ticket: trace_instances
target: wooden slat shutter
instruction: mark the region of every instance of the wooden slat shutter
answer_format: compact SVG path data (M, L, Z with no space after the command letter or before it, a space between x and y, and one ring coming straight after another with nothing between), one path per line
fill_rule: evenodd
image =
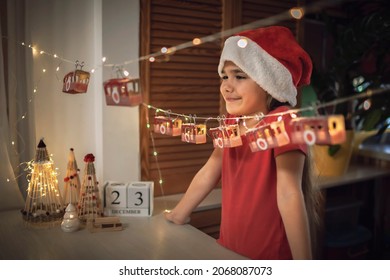
M292 8L297 7L297 0L277 0L279 1L271 0L242 0L242 24L246 24L260 19L264 19L284 12ZM296 30L296 20L288 20L281 22L277 23L277 25L285 26L291 29L295 34Z
M241 24L245 24L275 15L297 6L297 0L195 0L191 1L183 0L141 0L141 55L147 55L161 50L162 47L171 47L228 29ZM140 67L141 71L141 84L145 102L155 107L181 114L192 115L199 117L215 117L224 112L224 103L219 94L219 80L217 69L221 47L221 40L181 50L164 58L157 58L157 62L142 61ZM182 142L179 136L171 137L152 133L153 141L150 135L151 131L147 127L147 118L152 125L155 112L141 105L141 174L142 180L153 180L156 186L155 191L156 196L185 192L191 180L200 167L205 163L213 148L209 136L207 144L190 144ZM278 24L289 27L296 34L296 20L289 20ZM160 169L163 182L163 190L159 189ZM153 151L157 152L158 163Z
M141 63L141 82L146 102L155 107L181 114L203 117L219 116L219 77L217 73L217 68L220 52L220 41L216 41L178 51L172 55L166 57L166 61ZM141 0L141 29L143 33L141 37L141 55L145 55L159 51L164 47L176 46L183 43L221 31L221 0L200 0L190 1L172 0L168 1L158 0ZM213 148L210 137L206 144L193 144L182 142L179 136L173 137L153 133L154 142L150 140L150 132L146 127L148 117L152 125L155 112L144 107L141 110L141 163L142 180L154 180L156 196L185 192L192 178L208 158ZM159 186L160 175L158 167L160 168L163 185L163 194ZM158 164L154 153L154 147L157 152Z

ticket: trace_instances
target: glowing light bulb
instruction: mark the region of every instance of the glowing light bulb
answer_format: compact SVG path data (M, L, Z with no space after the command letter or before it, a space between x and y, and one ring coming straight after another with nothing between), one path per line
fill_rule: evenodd
M369 110L371 106L371 100L368 99L364 101L363 105L363 109L365 110Z
M246 38L242 38L238 40L237 45L241 48L245 48L247 46L248 42Z
M293 18L297 19L301 19L303 17L304 13L303 9L301 8L294 8L290 9L290 14Z
M198 45L202 43L201 39L199 38L194 38L192 42L194 46L195 45Z
M155 62L155 58L154 57L150 57L149 60L151 62Z

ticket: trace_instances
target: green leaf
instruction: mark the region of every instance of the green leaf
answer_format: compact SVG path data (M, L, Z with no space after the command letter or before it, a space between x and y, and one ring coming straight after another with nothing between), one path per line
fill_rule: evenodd
M337 144L338 145L330 145L328 149L328 154L329 156L333 156L341 149L341 145Z
M374 109L373 111L372 109L364 119L363 123L362 130L369 131L375 129L375 128L377 124L380 120L383 112L379 109Z

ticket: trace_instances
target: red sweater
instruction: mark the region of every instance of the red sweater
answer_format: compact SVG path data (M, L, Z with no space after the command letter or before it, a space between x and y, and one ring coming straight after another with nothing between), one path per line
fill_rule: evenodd
M277 206L276 189L276 167L275 156L293 150L299 150L306 154L307 150L307 145L288 144L284 146L257 152L251 152L246 136L242 136L243 145L235 148L225 148L223 154L222 181L222 213L219 242L223 246L251 259L291 259L292 257L283 223ZM272 114L287 110L287 107L280 107L269 113ZM264 118L267 123L275 121L277 116ZM284 119L288 121L289 115L284 115Z

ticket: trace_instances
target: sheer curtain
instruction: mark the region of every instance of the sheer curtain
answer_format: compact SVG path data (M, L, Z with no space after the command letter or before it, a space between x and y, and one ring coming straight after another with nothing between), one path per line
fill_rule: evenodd
M0 210L4 210L15 209L23 207L28 184L25 169L28 165L24 164L34 158L35 152L35 130L33 106L34 96L32 78L32 53L30 48L22 45L22 42L29 42L29 34L26 25L27 20L25 14L25 0L9 0L1 2L1 16L0 29L2 37L2 43L0 47L0 166Z

